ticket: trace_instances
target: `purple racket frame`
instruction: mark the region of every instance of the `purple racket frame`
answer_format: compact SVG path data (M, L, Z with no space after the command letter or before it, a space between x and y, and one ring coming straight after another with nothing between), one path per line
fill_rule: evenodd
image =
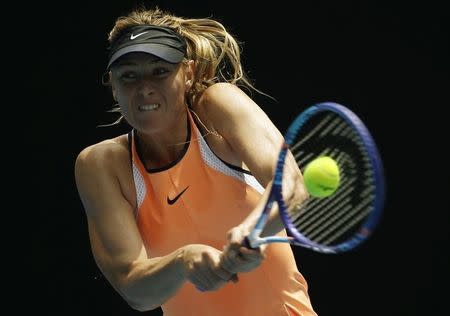
M268 201L253 230L244 241L244 245L252 248L256 248L261 244L281 242L303 247L311 249L318 252L331 254L345 252L355 248L367 239L372 233L379 222L380 217L384 207L385 193L385 185L382 162L376 145L371 135L366 127L356 114L343 105L332 102L322 102L311 106L301 113L290 125L285 135L285 141L279 153L274 179ZM345 120L360 136L373 168L375 185L375 198L372 205L373 210L355 234L343 242L332 246L319 244L309 239L296 229L290 220L287 211L287 207L283 199L282 192L282 178L286 155L298 132L311 117L318 113L324 111L330 111L335 113ZM279 212L284 225L290 236L286 237L272 236L260 237L267 220L274 201L278 203Z

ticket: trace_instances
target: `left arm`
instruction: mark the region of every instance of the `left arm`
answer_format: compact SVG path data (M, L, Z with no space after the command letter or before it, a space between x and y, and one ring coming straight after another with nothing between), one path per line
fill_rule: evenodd
M259 251L246 249L240 246L244 236L250 232L267 201L279 151L284 140L283 136L270 119L258 105L238 87L230 84L221 83L209 87L205 92L200 101L207 117L209 122L218 133L223 136L233 151L244 163L255 177L266 189L259 203L244 221L237 227L230 230L228 238L229 242L225 250L234 250L240 249L241 254L245 256L256 257L264 255ZM303 184L303 177L293 156L290 152L286 158L285 172L283 182L283 194L287 205L298 205L308 197ZM281 231L284 227L278 215L278 211L274 207L262 235L273 235ZM233 257L233 251L231 251L231 257Z

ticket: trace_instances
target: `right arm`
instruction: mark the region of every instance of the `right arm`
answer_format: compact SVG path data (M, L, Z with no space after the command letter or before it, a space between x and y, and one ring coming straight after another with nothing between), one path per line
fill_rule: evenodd
M230 280L231 274L221 269L219 264L221 252L214 248L204 245L188 245L178 249L163 257L149 258L137 227L134 215L134 205L126 198L127 190L132 182L132 178L128 152L123 145L108 141L86 148L78 155L75 165L75 176L77 188L86 213L90 240L93 256L99 268L111 284L132 307L141 311L153 309L158 307L175 294L185 281L190 281L196 286L205 290L215 290Z

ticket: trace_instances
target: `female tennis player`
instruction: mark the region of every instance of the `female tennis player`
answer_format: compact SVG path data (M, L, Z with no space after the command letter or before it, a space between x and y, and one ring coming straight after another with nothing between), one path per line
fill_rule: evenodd
M239 87L243 86L257 91L245 76L241 63L239 44L220 22L212 19L189 19L175 16L159 9L139 8L118 19L109 34L110 49L106 77L121 116L130 126L130 132L89 146L80 151L75 164L76 184L86 213L92 252L98 266L109 282L134 309L145 311L161 307L166 316L194 315L198 316L261 315L279 316L298 315L308 316L315 315L308 293L307 283L299 271L290 244L264 245L257 249L239 248L235 246L252 228L267 198L283 136L257 104ZM295 205L307 199L300 170L294 162L287 162L286 201ZM282 225L276 220L266 228L268 234L287 235Z

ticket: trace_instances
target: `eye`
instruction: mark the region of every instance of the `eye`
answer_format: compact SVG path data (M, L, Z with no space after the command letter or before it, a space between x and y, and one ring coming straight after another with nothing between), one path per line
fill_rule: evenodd
M170 72L170 70L164 67L158 67L153 70L153 75L156 76L162 76Z
M136 79L138 76L136 72L130 71L125 71L127 72L123 72L120 76L120 79L123 81L128 82L136 80Z

